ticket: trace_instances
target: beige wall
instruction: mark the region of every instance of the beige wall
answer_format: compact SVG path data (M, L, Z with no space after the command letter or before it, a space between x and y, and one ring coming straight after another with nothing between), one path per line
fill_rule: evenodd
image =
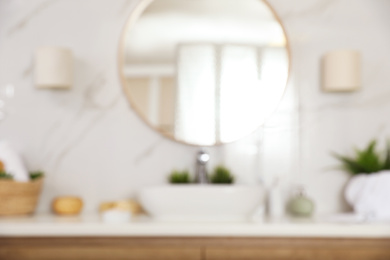
M144 118L147 118L149 113L148 100L149 102L149 79L147 78L131 78L127 79L128 86L127 87L129 91L131 98L132 106L140 113L141 113Z
M160 129L164 132L172 134L174 133L175 114L176 84L175 80L171 77L161 78L160 82L161 86L160 105L159 117L160 121Z
M159 79L160 88L158 114L158 123L155 127L164 132L168 134L173 134L174 128L174 117L176 90L176 86L174 78L170 77L165 77ZM149 87L150 85L150 79L145 77L146 78L127 78L127 85L128 83L127 89L130 95L133 108L140 113L144 119L148 120L151 111L149 111L150 107L149 105L151 92Z

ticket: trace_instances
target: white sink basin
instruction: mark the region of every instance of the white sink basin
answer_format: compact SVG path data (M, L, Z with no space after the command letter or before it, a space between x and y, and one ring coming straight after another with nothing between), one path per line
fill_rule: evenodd
M253 214L255 209L263 204L264 198L264 189L260 186L219 185L169 185L165 186L153 187L142 189L139 193L139 200L144 208L154 219L162 221L245 221Z

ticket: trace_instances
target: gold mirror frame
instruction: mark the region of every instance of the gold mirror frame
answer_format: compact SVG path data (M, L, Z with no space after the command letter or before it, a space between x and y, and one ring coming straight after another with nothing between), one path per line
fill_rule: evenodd
M186 145L197 147L209 147L218 146L229 143L235 142L245 137L245 135L239 139L229 142L218 142L212 145L199 145L182 141L176 139L172 136L161 131L152 125L141 112L136 106L131 95L128 90L126 80L123 72L124 62L125 37L128 30L133 27L138 18L151 3L159 0L141 0L130 14L122 30L119 43L118 58L117 57L118 63L118 72L123 91L126 96L130 106L147 126L148 126L155 131L159 132L162 136L174 142ZM291 77L291 67L292 63L291 56L291 48L288 35L284 25L282 21L278 15L275 10L267 0L257 0L262 2L269 8L273 15L280 25L284 34L286 41L286 48L288 60L288 73L285 87L278 103L279 105L284 96ZM254 131L246 136L252 134L258 130L262 125L261 123ZM272 116L272 114L277 110L278 106L277 104L274 110L268 117Z

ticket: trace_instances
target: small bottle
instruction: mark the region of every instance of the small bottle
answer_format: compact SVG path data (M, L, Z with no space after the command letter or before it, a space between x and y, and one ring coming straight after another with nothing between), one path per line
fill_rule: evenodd
M288 204L288 210L291 215L295 217L310 217L313 215L315 207L314 202L307 196L304 188L302 187L298 187L296 194L290 200Z
M284 204L282 196L278 178L275 178L274 182L269 191L268 198L268 209L269 217L273 220L281 219L284 215Z

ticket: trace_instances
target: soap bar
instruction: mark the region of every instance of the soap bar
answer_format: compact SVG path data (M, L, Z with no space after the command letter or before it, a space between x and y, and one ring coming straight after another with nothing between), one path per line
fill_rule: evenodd
M118 223L118 224L122 223L126 223L130 221L132 216L131 212L129 211L125 211L117 209L111 209L109 210L103 211L101 214L103 222L106 223Z
M145 213L142 207L136 200L130 199L131 200L127 200L108 202L104 202L100 204L100 212L104 212L104 211L113 209L117 209L125 211L130 211L133 215L137 215Z
M55 213L59 215L76 215L80 213L82 209L83 205L83 201L80 198L76 197L58 197L53 200L52 204L52 208Z

